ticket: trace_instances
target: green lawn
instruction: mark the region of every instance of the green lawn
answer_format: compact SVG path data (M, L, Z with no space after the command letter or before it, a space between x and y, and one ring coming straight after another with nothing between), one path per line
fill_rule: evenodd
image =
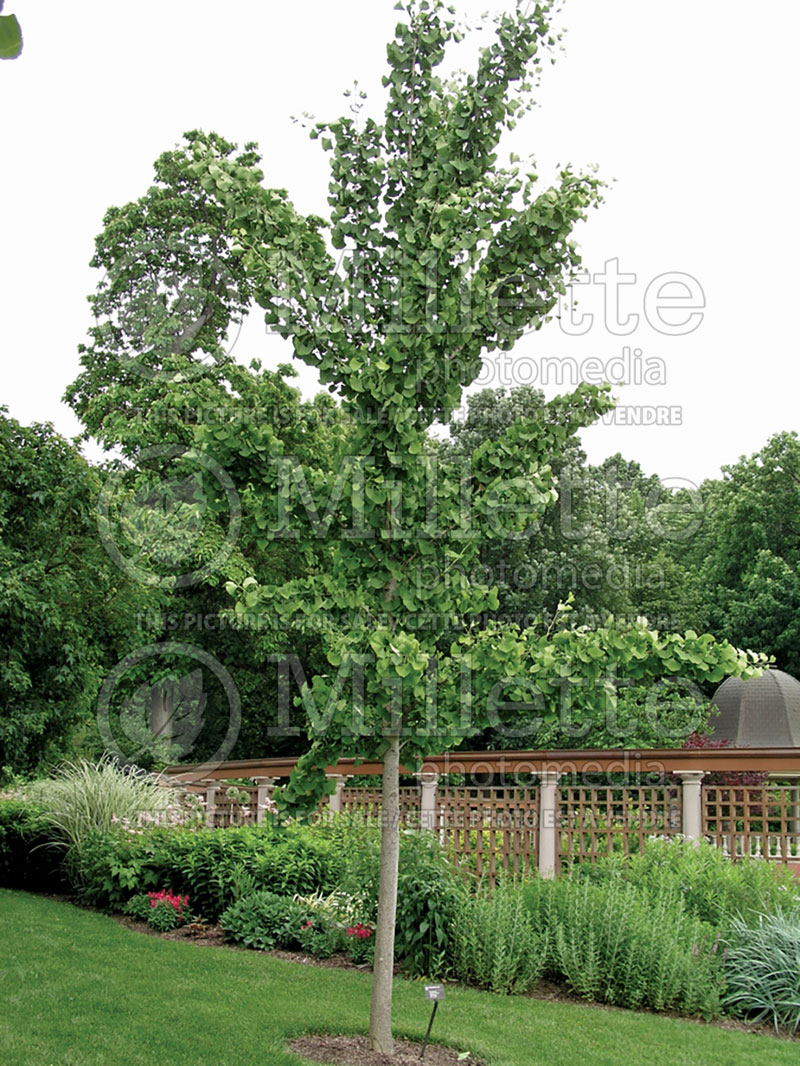
M284 1050L288 1039L305 1031L366 1032L370 981L369 974L298 965L250 952L201 947L136 934L102 915L24 893L0 890L0 1063L7 1066L288 1066L306 1061ZM440 1009L434 1033L437 1039L480 1053L493 1066L690 1066L787 1066L798 1063L798 1043L649 1015L452 989ZM429 1012L419 984L398 979L395 988L396 1034L421 1039Z

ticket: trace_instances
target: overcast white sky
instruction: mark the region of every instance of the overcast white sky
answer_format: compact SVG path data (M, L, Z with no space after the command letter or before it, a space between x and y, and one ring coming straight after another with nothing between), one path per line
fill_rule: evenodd
M594 316L583 336L571 336L555 322L517 345L512 362L485 371L490 385L547 379L548 396L559 390L555 367L584 376L616 371L624 348L639 349L660 382L616 390L629 418L659 417L640 408L661 408L670 425L599 425L582 437L592 462L618 450L673 484L717 475L721 465L760 448L774 431L800 428L800 365L795 317L800 285L796 131L800 5L794 0L668 0L568 0L557 22L568 29L565 54L545 74L537 108L518 129L507 150L536 154L542 173L559 162L598 163L603 177L616 179L605 203L577 233L590 274L609 273L608 261L637 279L621 288L620 323L630 315L625 334L604 312L605 285L596 280L582 290L581 310ZM191 128L214 129L231 140L260 142L268 184L288 189L299 210L325 213L327 167L325 154L289 117L307 110L319 119L336 117L346 106L341 94L356 77L370 96L368 109L380 114L386 43L399 16L390 0L295 0L290 4L244 0L173 0L120 5L103 0L6 0L24 28L25 48L19 61L1 63L3 163L0 172L2 215L0 400L20 422L51 420L66 435L78 433L78 423L59 399L78 371L77 347L91 321L85 298L98 281L87 265L105 209L141 195L150 183L152 161ZM706 305L694 331L670 336L650 325L661 274L689 275L682 292ZM235 349L238 358L286 361L281 342L250 321ZM470 15L512 7L514 1L460 0L457 7ZM672 311L662 317L678 322L690 313ZM310 395L315 384L305 375L302 386Z

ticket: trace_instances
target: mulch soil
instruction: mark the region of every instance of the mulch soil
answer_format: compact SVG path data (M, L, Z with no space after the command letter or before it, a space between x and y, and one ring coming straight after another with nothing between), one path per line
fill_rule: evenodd
M112 916L120 925L137 932L170 940L187 941L203 946L233 948L237 950L249 950L226 942L220 926L199 922L189 923L168 932L161 933L153 929L146 923L124 915L113 914Z
M332 1036L320 1034L300 1037L290 1043L290 1049L310 1060L335 1066L410 1066L420 1066L421 1043L404 1040L394 1040L395 1053L393 1058L370 1050L368 1039L362 1036ZM458 1057L463 1053L439 1044L429 1043L426 1048L422 1062L427 1066L485 1066L479 1059Z
M189 942L202 946L248 951L249 949L226 941L220 925L200 922L189 923L168 932L159 932L153 929L146 923L124 915L112 914L111 916L121 925L134 931L164 939ZM353 963L346 955L336 954L323 960L300 952L275 949L265 953L271 956L287 961L330 968L359 970L363 972L372 970L369 965ZM395 966L395 974L401 974L400 966Z

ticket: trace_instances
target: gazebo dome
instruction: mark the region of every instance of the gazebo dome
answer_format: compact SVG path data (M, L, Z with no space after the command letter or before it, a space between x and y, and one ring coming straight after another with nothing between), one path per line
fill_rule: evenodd
M718 709L720 715L711 715L708 722L710 739L727 740L731 747L787 748L800 746L800 681L779 670L771 668L763 672L761 676L744 681L737 677L730 677L721 684L712 698L712 706Z

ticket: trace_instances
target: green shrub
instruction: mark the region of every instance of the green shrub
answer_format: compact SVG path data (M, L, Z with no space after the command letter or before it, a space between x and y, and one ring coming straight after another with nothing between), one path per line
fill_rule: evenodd
M449 933L458 905L466 890L464 880L432 834L426 831L406 830L401 834L396 918L395 957L411 974L434 976L445 972ZM363 823L360 832L350 821L349 860L339 887L359 899L363 907L363 921L375 922L377 913L380 855L380 841L378 831Z
M573 990L585 998L631 1008L646 1008L712 1017L719 1015L724 982L719 934L713 927L688 913L682 898L668 887L659 894L644 891L619 879L598 883L568 877L556 882L533 882L524 890L536 930L548 936L550 952L545 969L549 975L566 981Z
M132 893L145 891L168 883L176 892L189 894L194 910L210 921L216 921L223 910L241 897L262 890L291 894L333 890L343 859L329 840L315 837L312 831L302 827L291 827L285 831L266 826L192 830L182 829L121 830L90 834L74 852L71 868L77 893L82 902L101 908L120 909Z
M548 950L548 931L537 932L521 891L513 882L500 881L491 895L481 889L474 897L464 897L459 901L450 934L450 954L453 975L460 980L495 992L510 993L524 993L534 987L545 966Z
M318 910L314 908L314 916L301 924L298 940L301 950L317 958L323 959L328 958L332 955L347 950L347 939L344 926L340 923L325 916Z
M227 939L240 945L259 950L269 950L273 948L301 948L301 930L314 920L313 911L286 896L281 896L271 892L262 891L241 899L227 908L220 917L220 924Z
M153 834L131 834L120 830L107 832L90 832L69 854L68 868L71 887L80 903L102 909L122 910L130 896L156 886L160 880L157 866L152 862L154 850Z
M465 883L438 843L429 832L406 832L401 840L395 947L395 955L412 974L436 976L445 973L449 933L460 902L466 891Z
M682 897L689 913L721 929L729 928L736 917L748 919L762 912L782 910L800 901L800 889L789 870L775 863L755 858L732 862L720 850L705 842L657 839L646 842L643 853L627 857L614 855L602 858L594 865L588 864L575 868L572 875L580 879L601 882L611 879L622 879L652 895L658 895L669 886Z
M62 854L54 851L48 844L49 838L41 823L41 810L36 804L16 799L0 799L0 886L42 892L58 892L67 889L67 882L61 866Z
M140 893L130 898L123 908L123 913L139 921L146 922L149 918L152 908L150 898L147 893Z
M169 932L176 928L181 924L178 917L173 908L168 905L158 904L152 911L148 919L149 926L158 932Z
M777 1030L785 1029L794 1034L800 1026L800 910L796 909L790 913L761 914L756 925L750 926L740 919L733 922L725 954L725 967L728 989L724 1002L727 1008L753 1022L771 1021Z

